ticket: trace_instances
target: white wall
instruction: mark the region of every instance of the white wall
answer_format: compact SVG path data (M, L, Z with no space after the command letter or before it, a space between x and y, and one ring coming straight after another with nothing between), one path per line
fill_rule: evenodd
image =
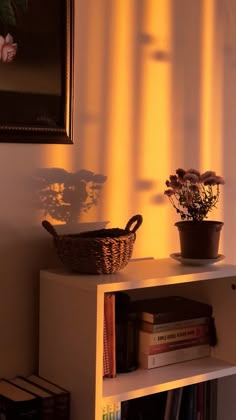
M178 167L197 167L202 170L215 169L227 178L221 204L214 216L222 219L225 223L221 248L229 261L236 263L236 250L235 246L236 228L234 217L236 205L235 134L236 55L235 8L233 0L194 2L187 0L151 0L147 1L125 0L75 0L76 5L75 52L75 70L74 145L16 144L0 143L0 294L1 298L0 313L1 344L0 349L0 377L30 373L37 365L37 337L39 269L55 266L57 262L51 239L41 226L42 212L36 209L33 201L35 189L34 177L37 169L59 167L71 172L84 169L107 176L98 206L81 215L81 221L110 221L110 226L123 227L132 214L141 213L145 221L138 232L134 255L138 257L146 256L163 257L178 250L178 239L174 224L177 218L163 194L165 179Z

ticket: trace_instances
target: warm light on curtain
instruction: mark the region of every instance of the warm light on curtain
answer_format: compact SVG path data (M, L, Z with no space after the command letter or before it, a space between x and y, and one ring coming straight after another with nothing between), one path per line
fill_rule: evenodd
M108 180L104 200L104 210L106 217L114 225L120 224L121 220L126 221L129 216L129 200L131 185L131 167L132 155L131 142L132 136L131 128L132 74L133 29L134 11L132 1L120 0L112 3L110 30L110 42L109 61L108 65L109 71L109 80L107 81L106 94L108 95L106 145L104 170L108 176Z
M201 129L200 152L200 166L202 171L209 170L214 170L222 176L223 164L222 153L223 149L222 144L222 122L223 118L222 111L223 82L222 77L222 38L221 27L219 23L217 15L216 2L213 0L206 0L203 2L202 15L202 29L201 52L202 56L201 77ZM222 211L219 204L219 209L211 216L222 219Z
M169 238L165 235L165 231L167 223L168 212L165 205L156 204L152 201L150 193L155 194L159 194L162 198L165 187L165 181L169 174L170 170L170 162L169 158L170 150L170 122L171 118L170 111L171 67L171 40L170 1L166 0L154 0L147 2L146 8L145 19L143 23L143 32L150 35L153 41L146 50L144 56L142 80L143 84L143 95L141 105L141 122L140 126L141 136L141 151L139 159L140 163L139 167L140 173L136 174L143 180L154 180L154 184L155 188L148 193L142 193L140 200L141 208L145 209L145 229L143 233L144 240L140 245L140 251L142 255L160 256L166 254Z
M105 175L108 180L103 184L99 203L81 216L82 221L97 220L110 221L110 227L122 227L134 213L141 213L145 219L138 233L134 256L164 257L178 250L178 235L173 223L179 218L164 195L165 181L179 167L197 167L201 170L213 169L222 175L222 124L223 55L220 17L215 0L205 0L195 3L183 1L181 12L174 1L168 0L137 1L133 0L89 0L81 3L77 17L78 25L76 30L75 103L75 145L68 147L57 145L48 146L44 158L44 167L60 167L72 172L81 168ZM221 206L213 215L221 220Z

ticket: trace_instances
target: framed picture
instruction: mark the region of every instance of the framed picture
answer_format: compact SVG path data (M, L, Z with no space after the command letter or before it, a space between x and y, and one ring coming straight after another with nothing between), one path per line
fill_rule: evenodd
M0 142L29 143L72 143L72 106L73 62L73 0L0 0Z

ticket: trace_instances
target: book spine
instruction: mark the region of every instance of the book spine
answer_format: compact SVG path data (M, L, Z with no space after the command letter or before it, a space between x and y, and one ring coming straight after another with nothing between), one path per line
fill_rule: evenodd
M164 420L177 420L179 419L180 409L183 391L183 386L179 388L173 389L168 391L167 394L166 403L165 407Z
M109 376L110 374L110 370L109 355L108 346L107 329L105 315L105 309L104 311L104 315L103 334L103 376ZM105 302L104 305L105 307Z
M104 341L104 355L107 344L107 349L106 358L108 359L109 367L109 373L103 376L114 377L116 376L116 353L115 330L115 293L105 293L104 298L104 315L106 334L106 344ZM105 373L105 366L104 371Z
M211 317L212 315L212 307L207 305L204 307L191 309L191 307L183 312L180 311L176 312L171 312L159 313L155 314L148 312L141 312L140 316L141 320L155 324L161 324L171 322L175 322L184 320L189 319L203 317Z
M118 401L115 405L115 420L121 420L121 403L119 402Z
M217 379L216 379L209 381L208 384L210 396L210 413L209 420L213 420L217 418L217 387L218 387L217 383Z
M203 416L204 402L204 384L205 383L201 382L197 384L197 420L203 420Z
M178 420L179 416L181 402L183 390L183 387L179 387L181 388L178 388L168 391L167 398L167 402L168 400L168 395L171 391L173 393L171 401L169 413L164 413L167 414L167 420Z
M38 410L34 409L31 409L31 410L24 411L26 410L21 411L13 414L12 418L7 416L5 417L3 417L3 419L5 418L8 420L9 417L9 420L22 420L20 419L27 420L41 420L42 418Z
M55 400L53 395L44 398L39 396L39 395L32 391L31 391L26 387L22 384L20 385L5 379L3 381L13 385L17 388L24 390L35 396L35 397L38 402L38 410L40 414L40 420L54 420L55 416ZM18 403L18 406L20 406L20 403ZM27 386L27 382L26 380L26 384Z
M69 393L64 393L60 395L55 395L54 393L55 401L55 415L57 420L69 420L70 418L70 393L68 392Z
M175 420L178 420L180 415L181 404L182 400L183 392L183 387L179 387L181 388L178 388L177 393L178 396L176 409L175 416Z
M148 355L143 353L139 353L139 364L141 368L148 369L159 367L176 363L185 361L199 358L206 357L210 355L210 346L207 344L203 345L190 347L171 351L163 353L152 355Z
M209 317L203 317L199 318L196 318L179 321L160 324L155 324L144 321L140 321L140 330L141 330L152 333L156 333L178 328L183 328L191 326L209 324Z
M9 402L5 405L6 404L1 405L0 412L1 419L2 418L8 420L16 420L20 419L25 420L37 420L41 419L39 407L38 403L38 399L37 399L33 402L28 401L23 402L23 401L19 402L7 401Z
M115 404L111 403L109 404L108 404L107 408L108 416L108 420L115 420L115 416L114 405Z
M55 402L54 397L50 397L48 398L40 398L41 403L40 404L40 420L53 420L55 416Z
M193 420L197 420L198 415L198 411L197 402L198 404L197 398L198 390L197 385L199 384L194 384L193 387L193 411L192 418Z
M210 410L209 412L210 403L208 389L208 385L209 381L205 381L204 383L203 381L203 419L209 419L210 417Z
M149 346L147 345L140 345L138 350L142 353L152 355L167 352L174 350L181 349L203 344L210 344L209 341L209 336L206 335L206 336L194 338L193 339L181 340L176 342L170 343L165 343L154 345Z
M165 409L164 420L170 420L171 418L171 412L174 396L174 392L175 390L173 389L171 390L169 390L167 394L166 406Z
M44 383L44 386L40 385L36 382L34 382L31 380L22 376L21 378L25 381L44 390L49 393L52 394L53 405L53 409L55 414L54 417L58 420L69 420L70 418L70 394L67 390L61 389L61 394L56 394L48 388L46 383ZM51 384L56 386L57 388L57 385L51 383ZM50 384L50 382L47 383Z
M104 404L102 408L102 420L108 420L108 408L106 404Z
M194 408L195 390L195 385L193 384L188 386L189 390L189 396L187 410L188 416L187 418L195 420L194 419L195 415L194 414Z
M197 325L190 327L180 328L169 330L157 333L148 333L141 330L139 332L139 342L144 345L156 345L162 343L169 343L177 341L200 337L207 335L209 331L208 325Z

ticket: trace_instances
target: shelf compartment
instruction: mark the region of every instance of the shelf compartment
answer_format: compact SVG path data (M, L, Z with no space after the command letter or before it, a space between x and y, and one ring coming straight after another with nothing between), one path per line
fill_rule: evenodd
M212 357L205 357L205 358L193 360L181 363L174 364L167 366L147 370L139 369L133 372L125 374L119 374L116 378L110 379L104 379L103 384L103 402L105 403L123 401L172 389L196 383L219 378L236 374L236 365L233 365Z
M232 290L232 283L235 283L236 273L236 266L221 263L205 267L192 267L184 266L173 260L167 258L162 260L134 261L129 263L121 272L110 275L81 275L74 273L69 273L64 269L42 270L40 274L40 306L39 371L40 375L69 389L73 395L73 401L71 413L71 420L88 419L100 420L103 403L118 402L194 383L228 376L236 374L236 367L235 346L229 333L234 331L235 321L235 294ZM104 293L114 291L124 290L141 289L142 294L148 292L148 288L155 287L159 295L158 286L168 286L168 295L173 289L168 285L178 285L184 297L193 297L211 304L215 309L215 317L217 328L219 344L214 348L214 356L219 359L207 358L177 364L150 370L138 370L131 373L120 375L116 378L103 380L102 376L103 368L103 325Z

